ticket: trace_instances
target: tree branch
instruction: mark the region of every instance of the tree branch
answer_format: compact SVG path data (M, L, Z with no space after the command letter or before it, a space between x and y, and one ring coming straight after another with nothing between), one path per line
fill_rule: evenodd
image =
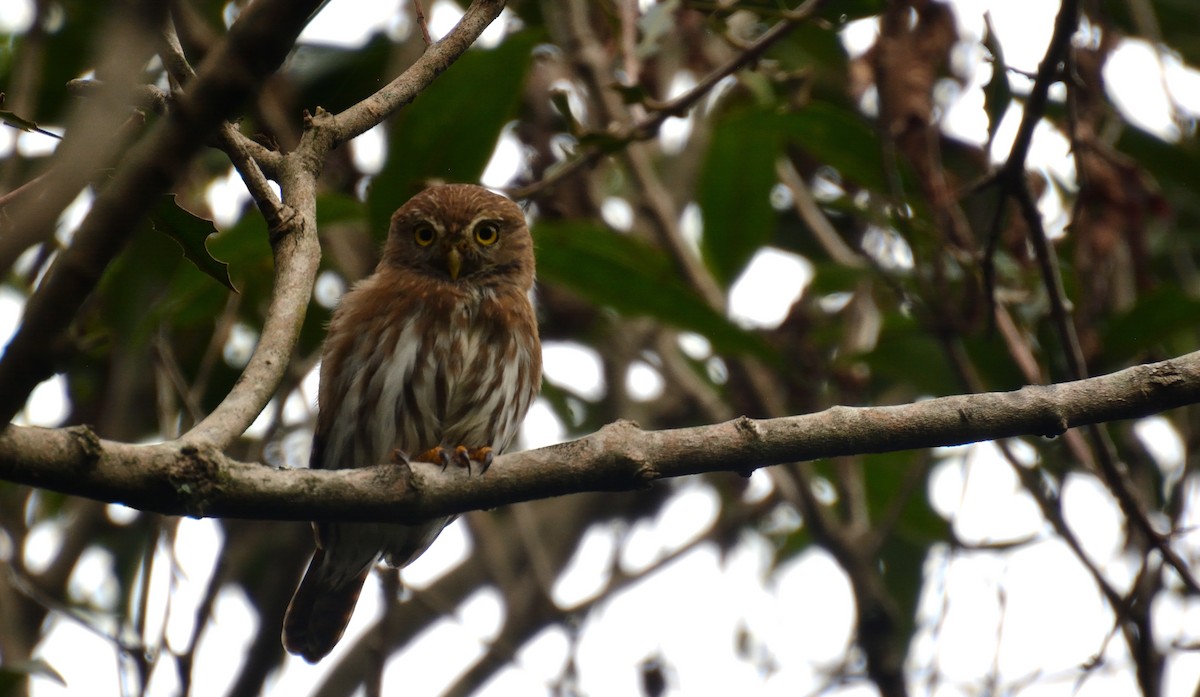
M613 124L615 130L608 133L614 142L601 147L593 147L562 163L549 172L542 179L523 186L509 189L507 193L513 198L524 199L552 186L579 170L592 166L612 150L614 143L628 144L653 138L669 117L682 117L713 90L725 78L754 63L773 45L786 36L796 27L812 18L826 0L807 0L793 11L783 13L783 18L748 45L738 54L699 80L695 86L672 99L665 101L654 101L645 105L652 113L635 122L621 125Z
M320 261L320 248L316 233L315 197L298 197L297 211L282 222L281 230L271 231L275 264L274 286L262 331L254 351L235 386L209 415L180 438L176 447L223 449L242 435L268 403L287 369L304 321ZM291 176L296 180L304 176L293 172ZM306 185L311 188L312 182L304 177Z
M290 50L316 0L297 2L257 2L248 7L233 25L225 42L202 64L195 81L170 112L144 140L135 145L76 233L74 244L60 256L27 306L22 324L0 359L0 425L9 422L26 400L31 390L55 370L47 350L62 334L126 240L161 195L173 184L218 126L276 70Z
M275 283L271 303L259 342L237 385L211 414L181 438L174 448L204 449L225 447L245 431L273 395L291 357L309 301L321 254L315 232L316 210L316 181L329 150L375 125L406 104L465 52L503 8L504 0L476 0L453 30L441 41L428 49L417 61L387 86L339 115L332 115L320 108L305 120L306 129L299 147L272 165L282 190L286 192L289 205L281 205L268 190L253 195L270 226L276 266ZM253 166L255 158L238 151L238 144L250 143L227 124L223 127L227 152L236 164L242 156L246 171L239 167L251 191L255 191L254 181L244 175L248 172L259 180L259 190L265 189L265 181Z
M454 29L439 41L429 46L425 51L408 69L374 94L334 116L333 125L329 130L331 137L329 148L335 147L360 135L378 124L409 103L439 75L452 65L478 38L504 8L506 0L475 0L468 8Z
M662 431L643 431L631 422L616 422L581 440L500 457L484 477L422 463L343 470L280 470L229 459L217 450L169 443L143 447L101 440L86 428L48 429L9 427L0 437L0 479L172 515L298 520L383 520L403 522L579 492L633 490L659 479L717 471L749 472L770 465L846 455L944 446L1026 435L1057 436L1072 427L1114 420L1136 418L1200 401L1200 351L1170 360L1133 367L1104 376L1046 386L1028 386L1016 391L944 397L900 406L852 408L838 406L815 414L760 420L743 417L720 424Z

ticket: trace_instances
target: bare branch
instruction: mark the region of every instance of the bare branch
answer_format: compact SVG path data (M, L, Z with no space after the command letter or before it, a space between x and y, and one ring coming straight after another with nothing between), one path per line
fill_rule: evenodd
M74 244L60 256L29 303L21 326L0 360L0 423L8 423L25 402L30 391L55 370L46 347L54 345L128 237L157 200L181 174L207 138L283 62L317 0L272 3L264 0L248 6L231 28L227 38L203 64L190 90L144 140L135 145L76 233Z
M254 352L235 387L209 415L179 440L190 448L224 448L236 440L250 425L269 401L286 372L305 317L320 260L320 249L315 228L315 196L296 196L306 209L283 220L281 231L273 231L275 268L274 287L263 328ZM313 184L307 177L302 185L299 181L294 188L311 191ZM293 178L300 179L303 175L293 173Z
M273 197L255 198L271 226L276 268L274 291L259 342L237 385L212 414L179 440L189 448L225 448L253 422L274 393L288 365L303 322L320 259L320 249L315 233L316 207L316 180L329 150L372 127L410 101L468 48L503 8L503 0L481 0L473 4L451 33L428 49L406 72L374 95L336 116L320 108L306 120L306 130L298 149L282 157L275 172L282 190L288 192L288 204L277 209L282 218L272 215ZM226 136L231 146L250 142L228 126ZM236 164L241 154L235 146L225 148ZM253 158L246 156L243 164L253 171Z
M452 31L439 41L429 46L422 56L398 77L369 97L333 117L332 125L327 132L329 149L352 139L372 128L409 103L438 76L457 60L476 40L504 8L505 0L475 0Z
M289 212L269 186L259 164L251 154L251 147L258 145L243 135L229 121L222 123L218 131L218 139L221 147L227 154L238 172L267 223L268 229L275 233L280 232ZM182 86L190 83L195 74L184 53L178 37L172 25L168 25L164 31L164 50L160 51L160 55L171 77ZM274 168L278 168L279 162L274 162ZM258 146L259 151L265 150Z
M1013 178L1023 178L1026 160L1036 126L1045 113L1049 89L1058 79L1060 68L1068 56L1071 38L1078 26L1079 0L1064 0L1056 18L1054 30L1045 55L1039 66L1034 85L1026 101L1023 115L1009 156L1004 165L1004 175Z
M784 19L774 25L737 55L705 76L692 88L668 101L647 103L653 113L610 134L617 141L624 144L653 138L669 117L681 117L707 95L725 78L754 63L773 45L786 36L796 27L808 20L820 9L825 0L807 0L800 7L783 15ZM589 148L575 158L561 164L540 180L508 191L513 198L527 198L538 192L555 185L570 174L593 165L609 152L610 146Z
M643 431L631 422L616 422L581 440L500 457L484 477L474 477L422 463L343 470L279 470L229 459L216 450L169 443L140 447L99 439L86 428L50 429L11 427L0 436L0 478L164 514L261 519L387 520L404 522L571 493L638 489L664 478L719 471L747 473L764 466L845 455L944 446L1025 435L1058 436L1069 428L1112 420L1136 418L1200 401L1200 351L1174 359L1132 367L1109 375L1048 386L1028 386L1016 391L944 397L900 406L860 408L834 407L819 413L763 420L743 417L720 424L662 431Z

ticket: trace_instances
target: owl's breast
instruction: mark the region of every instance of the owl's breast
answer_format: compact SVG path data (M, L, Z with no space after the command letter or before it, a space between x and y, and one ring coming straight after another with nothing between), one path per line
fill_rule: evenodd
M488 445L500 452L510 443L532 399L527 387L534 369L534 352L537 347L530 345L527 332L521 332L512 311L492 293L482 292L456 307L449 317L441 379L445 382L445 402L438 405L442 430L441 437L443 444Z
M313 464L320 467L359 467L386 461L395 448L412 455L439 445L489 446L499 453L511 442L540 385L540 348L529 302L522 294L518 303L479 290L471 293L413 298L391 307L388 315L363 316L362 329L325 356L321 379L321 411L318 429L326 442Z

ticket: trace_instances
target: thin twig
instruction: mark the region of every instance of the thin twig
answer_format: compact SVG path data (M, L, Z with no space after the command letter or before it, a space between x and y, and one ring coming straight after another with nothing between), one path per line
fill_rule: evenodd
M415 21L420 31L425 46L428 47L434 43L430 34L425 14L420 0L412 0L413 9Z
M791 162L784 157L776 162L776 173L783 185L791 192L795 211L811 232L816 240L835 262L849 268L860 269L868 266L862 255L850 247L840 236L820 207L809 188Z
M707 95L725 78L754 63L775 43L789 34L795 27L811 18L826 0L808 0L795 10L783 14L784 18L749 45L745 50L705 76L691 89L668 101L648 100L645 105L652 113L642 119L627 125L616 132L605 134L610 142L605 145L590 148L554 168L541 179L524 186L510 189L506 192L514 198L524 199L551 187L575 172L595 164L615 147L655 137L664 122L670 117L680 117Z
M5 566L9 575L11 587L44 609L71 620L90 632L111 644L121 653L130 654L147 650L141 642L131 643L124 641L119 634L111 634L101 629L96 621L77 608L62 602L42 592L38 586L29 579L18 573L14 566L6 564Z
M1050 244L1036 204L1025 177L1025 163L1036 125L1044 115L1050 86L1056 81L1069 57L1070 41L1078 24L1079 0L1063 0L1046 54L1039 66L1036 81L1027 101L1021 123L1008 159L997 175L996 181L1002 192L996 215L1001 213L1006 197L1014 197L1027 228L1050 304L1051 320L1061 343L1070 376L1078 380L1088 374L1079 340L1070 314L1054 247ZM1090 424L1085 433L1093 444L1096 465L1127 518L1176 571L1189 592L1200 594L1200 586L1190 572L1185 561L1171 548L1169 542L1153 525L1128 476L1119 464L1114 445L1102 429Z
M294 214L272 190L258 162L251 154L251 141L229 122L224 121L217 132L218 142L239 174L268 225L268 229L273 235L282 232L285 220ZM195 78L195 73L187 60L173 26L168 24L164 31L165 50L160 51L163 62L174 81L183 88Z

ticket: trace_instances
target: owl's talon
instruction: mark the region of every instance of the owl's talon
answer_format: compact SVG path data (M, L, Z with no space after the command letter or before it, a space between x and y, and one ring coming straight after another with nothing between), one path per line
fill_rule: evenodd
M463 445L459 445L452 449L439 446L430 449L410 460L439 465L443 471L453 464L463 467L470 473L472 461L480 464L479 474L483 474L491 465L495 454L490 446L482 446L473 449ZM393 453L393 462L398 457L402 458L400 462L408 462L410 459L397 449Z
M410 461L407 454L402 450L396 447L392 452L390 458L391 465L407 465Z
M479 463L480 467L479 475L482 475L488 470L492 463L494 456L492 448L488 446L482 446L470 452L470 459Z
M445 448L440 446L436 446L425 451L411 460L437 465L440 465L443 472L451 462L451 452Z

